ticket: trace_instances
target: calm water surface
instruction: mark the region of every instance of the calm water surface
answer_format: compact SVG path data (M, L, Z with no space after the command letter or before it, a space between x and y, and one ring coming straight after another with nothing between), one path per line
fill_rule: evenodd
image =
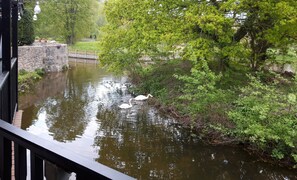
M297 179L297 170L291 170L264 163L238 148L223 146L213 146L205 145L198 140L190 137L189 133L176 126L173 119L163 117L147 102L133 102L133 107L127 111L117 108L122 103L127 103L132 96L127 91L126 86L129 85L125 77L117 77L91 64L71 64L71 68L68 72L51 74L45 77L34 89L34 93L20 96L20 109L24 110L22 128L46 140L61 144L72 151L125 173L138 179L213 179L217 180L224 179L249 179L256 180L269 179L292 180Z

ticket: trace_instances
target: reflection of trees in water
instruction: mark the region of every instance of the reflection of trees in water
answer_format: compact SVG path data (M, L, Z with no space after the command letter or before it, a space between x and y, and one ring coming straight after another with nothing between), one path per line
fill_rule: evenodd
M82 135L87 125L90 120L87 115L88 111L88 105L94 98L90 92L92 88L91 86L83 86L82 83L79 83L73 78L77 76L73 70L68 73L68 78L66 84L66 88L63 97L58 97L52 100L48 100L44 107L45 107L48 115L46 121L46 123L49 128L49 132L53 133L54 139L60 141L69 141L74 140L77 136Z
M33 92L31 93L24 94L19 97L19 109L23 110L34 105L34 104L39 103L43 101L48 97L50 96L54 96L64 91L66 84L67 72L61 72L57 73L52 73L45 75L42 80L38 81L35 86Z
M35 104L37 105L32 105L29 107L27 107L22 115L22 122L21 127L22 129L26 129L32 125L33 124L33 120L37 119L38 111L41 107L39 104Z
M201 144L198 138L192 138L189 131L183 130L177 124L172 124L170 120L163 119L154 114L153 110L144 106L137 109L133 109L122 111L117 108L111 108L100 106L97 115L99 127L93 145L99 147L98 156L96 160L101 163L137 178L138 179L234 179L284 179L281 173L275 173L273 168L266 168L262 164L256 163L257 159L250 156L239 149L232 147L221 146L213 147ZM287 179L296 179L296 175L290 175ZM258 172L262 170L262 174L254 172Z
M149 177L156 176L160 178L170 177L170 171L174 172L175 176L177 175L179 170L175 168L174 158L166 159L170 153L173 157L179 157L181 154L183 149L181 145L183 141L174 138L180 138L181 134L175 130L173 126L164 127L166 123L164 119L154 115L148 106L144 106L137 109L133 109L126 111L119 111L119 109L101 108L97 115L99 126L95 140L95 146L100 146L99 157L95 160L113 168L119 169L122 172L127 173L140 179L146 179ZM173 169L168 169L168 166L172 166ZM152 169L153 166L157 169Z

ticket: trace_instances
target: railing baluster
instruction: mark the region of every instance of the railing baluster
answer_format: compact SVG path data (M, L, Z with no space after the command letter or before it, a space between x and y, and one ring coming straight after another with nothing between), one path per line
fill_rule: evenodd
M43 168L44 170L43 165L43 160L37 156L34 152L31 151L30 155L31 163L31 180L43 180L44 177Z
M23 147L15 143L14 146L15 153L14 151L15 157L15 179L18 180L26 180L27 172L27 158L26 149Z
M11 148L12 150L12 145L11 141L3 137L0 137L0 158L1 164L0 169L0 176L2 180L6 180L11 179L11 173L12 159L12 155Z
M84 178L82 174L78 173L76 173L76 180L83 180Z

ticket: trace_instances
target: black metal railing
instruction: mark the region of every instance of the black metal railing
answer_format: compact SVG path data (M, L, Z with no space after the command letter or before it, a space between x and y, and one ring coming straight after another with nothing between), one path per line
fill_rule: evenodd
M9 82L8 84L9 74L11 74L7 71L0 74L0 118L4 120L9 121L10 113L10 106L8 106L8 102L10 101L10 97L8 96L9 92Z
M126 175L101 164L95 162L84 158L64 148L60 145L52 143L42 139L1 120L0 121L0 149L2 162L1 163L1 171L4 175L0 178L5 180L11 178L11 163L11 144L14 143L15 154L15 176L16 180L25 180L27 172L27 159L26 150L30 150L30 161L29 159L31 169L30 178L32 180L44 180L44 161L48 161L58 166L67 172L74 172L76 175L76 179L86 179L90 180L105 179L117 179L121 180L130 179L134 179Z
M11 123L17 109L17 62L17 58L12 58L11 63L11 67L10 71L5 71L0 74L0 119L4 120L7 122Z

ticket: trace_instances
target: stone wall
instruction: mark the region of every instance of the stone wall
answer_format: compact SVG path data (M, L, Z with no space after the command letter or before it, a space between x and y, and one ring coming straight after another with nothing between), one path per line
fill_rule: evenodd
M66 44L50 43L34 43L33 45L29 46L19 46L18 49L19 57L18 66L19 70L23 69L31 72L35 70L36 69L43 69L47 72L58 72L63 70L63 67L68 66L68 51L67 46Z

